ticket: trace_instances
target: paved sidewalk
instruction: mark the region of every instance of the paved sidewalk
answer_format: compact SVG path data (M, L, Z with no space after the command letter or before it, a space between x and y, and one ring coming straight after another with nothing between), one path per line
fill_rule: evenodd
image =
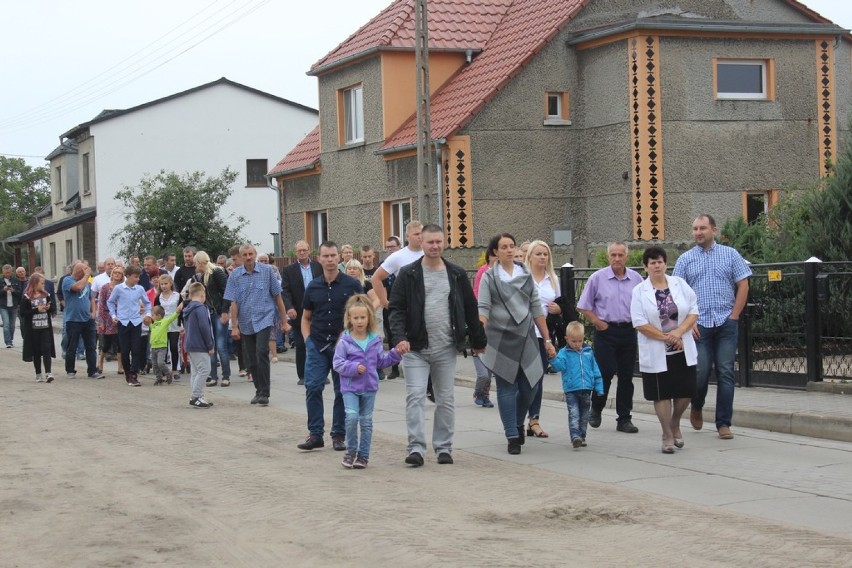
M764 388L737 388L735 394L733 428L735 433L738 426L819 438L852 442L852 396L832 393ZM475 374L472 358L458 357L456 386L473 388L475 384ZM544 376L544 399L562 402L561 377L557 374ZM652 403L643 399L641 378L635 378L634 383L634 413L654 414ZM714 428L716 388L711 384L704 409L705 429ZM610 421L615 424L615 399L616 381L613 381L611 395L604 416L604 427ZM282 361L295 362L295 350L278 355ZM543 418L544 426L548 422Z

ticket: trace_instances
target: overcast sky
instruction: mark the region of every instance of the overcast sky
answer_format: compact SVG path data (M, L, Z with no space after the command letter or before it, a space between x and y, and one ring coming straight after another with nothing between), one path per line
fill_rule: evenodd
M24 156L31 165L44 165L43 158L58 145L59 135L75 125L88 121L105 108L128 108L224 77L311 107L317 108L317 80L304 74L312 65L391 2L387 0L152 0L137 2L122 0L27 0L3 2L0 18L4 25L0 40L0 78L0 150L2 154ZM847 29L852 27L852 0L804 0L808 6Z

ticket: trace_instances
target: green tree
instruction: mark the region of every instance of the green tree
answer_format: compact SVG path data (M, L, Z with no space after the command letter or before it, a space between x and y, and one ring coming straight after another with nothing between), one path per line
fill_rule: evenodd
M111 238L120 244L119 253L126 257L142 253L158 256L170 251L174 252L186 246L194 246L200 250L205 250L214 258L235 244L246 241L241 233L247 222L244 217L233 215L223 218L219 215L225 203L232 193L231 186L238 174L227 167L218 177L208 177L201 171L181 175L163 170L155 176L145 176L136 188L126 186L116 194L116 199L123 205L125 226L112 234Z
M0 156L0 240L24 230L33 223L35 215L50 202L50 173L47 167L31 167L23 159ZM0 262L11 262L13 256L10 250L0 250Z

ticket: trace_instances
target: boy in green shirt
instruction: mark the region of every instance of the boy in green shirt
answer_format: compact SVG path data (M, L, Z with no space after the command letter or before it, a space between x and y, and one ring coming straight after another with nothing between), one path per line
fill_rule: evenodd
M171 385L172 381L171 371L166 361L168 350L168 330L169 326L179 315L182 311L184 305L179 303L176 312L165 318L165 312L162 306L154 306L151 311L152 320L149 325L150 329L150 344L154 371L157 376L154 385L160 385L165 382Z

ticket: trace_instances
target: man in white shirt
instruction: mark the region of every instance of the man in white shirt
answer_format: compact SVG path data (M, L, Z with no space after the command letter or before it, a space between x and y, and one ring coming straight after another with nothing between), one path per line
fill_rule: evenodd
M383 307L383 322L389 322L388 299L390 290L395 279L401 268L420 259L424 254L422 248L422 240L421 236L423 225L420 221L411 220L406 227L407 246L392 253L385 260L374 272L371 281L373 288ZM391 380L400 376L398 365L394 365L387 378ZM386 338L389 347L397 343L391 340L389 326L386 326ZM431 397L431 383L429 392Z
M385 287L385 281L390 276L395 277L403 266L420 259L423 255L421 234L423 226L420 221L412 220L406 227L407 246L391 254L374 273L371 281L382 306L387 309L389 304L387 291Z
M115 259L110 257L105 259L103 263L104 265L104 270L94 278L91 285L91 290L95 301L97 299L97 295L101 287L110 281L112 272L115 266Z

